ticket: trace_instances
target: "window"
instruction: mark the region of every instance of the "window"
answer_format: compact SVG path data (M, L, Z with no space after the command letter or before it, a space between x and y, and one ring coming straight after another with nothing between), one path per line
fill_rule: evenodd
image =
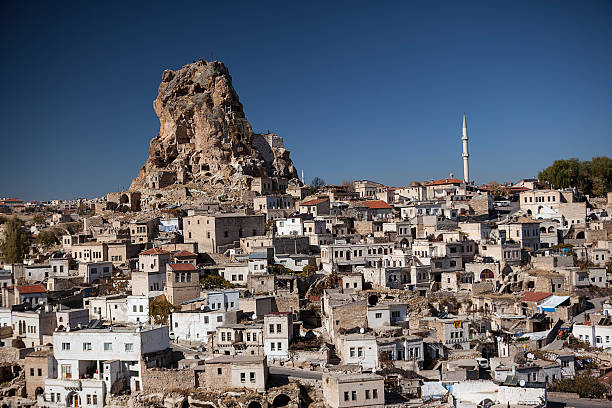
M133 305L133 312L137 312L137 306L135 305Z
M91 395L89 394L88 393L86 397L87 401L87 404L90 405L91 405Z
M72 368L71 365L63 365L61 366L62 376L64 378L72 378L71 369ZM58 399L59 401L59 396Z
M344 393L344 401L349 401L349 393L350 392L346 391Z
M270 324L269 327L269 333L274 333L274 324Z
M42 376L42 369L40 368L37 369L37 374L38 376Z
M281 324L277 324L276 327L277 334L278 332L279 334L282 330L282 328Z
M350 357L355 357L355 349L356 348L352 347L350 349Z
M246 374L244 373L240 373L240 379L241 383L245 383L246 381Z
M376 320L377 319L381 319L382 318L382 314L381 312L377 312L375 315Z
M143 305L140 305L139 308L139 310L142 314L143 310Z
M372 392L373 398L376 399L378 398L378 394L377 389L373 389Z
M351 400L354 400L352 401L356 400L357 396L357 392L355 391L351 391Z
M272 342L271 341L270 346L271 351L274 351L275 349L275 344L276 343Z
M92 396L93 400L93 405L97 405L97 394L93 394ZM137 382L136 382L137 384L139 383Z
M112 351L112 343L108 342L109 343L104 343L104 351Z
M357 349L358 357L363 357L363 347L358 347Z
M370 390L365 390L365 398L367 399L371 399L371 395Z
M282 350L282 344L283 343L279 342L277 344L277 350L280 351Z
M35 372L34 368L30 368L30 376L34 376L34 372Z
M92 347L91 343L87 342L88 343L83 343L83 351L91 351L92 349Z
M255 382L255 372L250 372L249 379L250 377L250 382Z
M223 316L217 316L217 322L223 322Z
M70 343L62 343L62 350L65 351L69 351L70 349Z
M254 341L258 340L255 338L257 337L255 332L254 334L253 332L252 337L253 341Z
M218 375L222 375L222 368L217 368L217 373Z
M126 352L130 352L134 350L134 344L132 343L126 343L125 346L125 350Z

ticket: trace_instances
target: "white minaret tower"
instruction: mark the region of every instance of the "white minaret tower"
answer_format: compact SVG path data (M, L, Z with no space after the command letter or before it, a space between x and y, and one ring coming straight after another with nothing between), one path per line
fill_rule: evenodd
M463 150L462 154L463 160L463 169L464 181L466 184L470 182L469 175L469 162L468 141L467 128L466 117L464 113L463 118L462 140Z

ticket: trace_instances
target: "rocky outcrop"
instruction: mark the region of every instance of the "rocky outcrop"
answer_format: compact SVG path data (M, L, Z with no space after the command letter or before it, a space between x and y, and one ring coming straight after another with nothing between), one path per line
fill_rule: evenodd
M283 139L274 134L255 135L245 116L242 105L232 85L232 78L224 64L217 61L209 62L200 60L175 71L165 70L153 107L160 121L160 133L150 141L148 158L131 185L130 190L144 191L167 190L177 186L189 187L215 195L241 191L249 188L253 177L281 176L290 179L297 178L297 173L289 156L289 151L283 148Z

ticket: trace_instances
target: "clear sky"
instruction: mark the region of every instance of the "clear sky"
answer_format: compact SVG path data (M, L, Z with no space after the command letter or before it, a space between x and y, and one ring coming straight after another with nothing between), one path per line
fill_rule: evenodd
M597 155L612 156L612 1L432 1L262 2L236 0L229 2L93 2L3 1L0 12L2 97L0 101L0 196L15 196L26 199L93 197L128 186L146 159L149 141L160 129L152 105L164 69L175 69L202 57L220 59L228 66L247 116L255 131L274 131L284 138L298 171L304 170L307 181L318 175L330 184L363 177L395 186L462 173L460 130L462 112L468 113L471 177L478 183L509 181L533 176L556 159L575 157L585 160Z

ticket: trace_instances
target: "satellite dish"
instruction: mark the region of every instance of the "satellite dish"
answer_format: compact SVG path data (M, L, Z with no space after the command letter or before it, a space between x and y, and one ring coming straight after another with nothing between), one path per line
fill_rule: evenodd
M360 328L360 333L363 334L365 333L365 329L364 328Z
M201 305L200 308L203 312L204 311L206 306L205 305Z
M525 387L526 383L525 380L521 379L519 382L519 384L521 387Z
M255 320L257 319L257 314L255 313L252 314L252 319Z

